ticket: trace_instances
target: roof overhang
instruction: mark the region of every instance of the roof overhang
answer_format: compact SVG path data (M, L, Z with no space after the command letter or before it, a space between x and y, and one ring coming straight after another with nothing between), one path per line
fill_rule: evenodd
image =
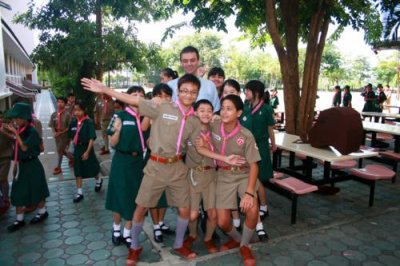
M34 69L35 67L34 63L31 60L29 54L28 54L15 34L5 21L1 19L2 28L4 52L11 55L19 62Z

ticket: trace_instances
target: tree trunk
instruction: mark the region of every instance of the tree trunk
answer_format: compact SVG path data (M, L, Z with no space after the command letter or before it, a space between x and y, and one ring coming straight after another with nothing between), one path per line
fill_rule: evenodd
M97 33L99 47L97 57L97 61L98 63L95 69L95 73L96 79L102 81L103 77L103 71L104 73L103 66L103 59L102 61L103 48L102 29L103 29L101 4L101 0L96 0L95 14L96 16L96 35Z

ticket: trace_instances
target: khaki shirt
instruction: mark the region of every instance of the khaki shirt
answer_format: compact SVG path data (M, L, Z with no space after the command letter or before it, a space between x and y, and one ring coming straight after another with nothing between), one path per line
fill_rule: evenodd
M33 121L34 127L36 130L41 140L42 138L43 140L43 132L42 125L41 121L37 118L33 118Z
M160 156L167 157L171 157L176 155L176 148L182 117L183 117L178 107L175 103L165 103L158 105L153 104L151 101L140 99L139 104L139 111L141 115L146 116L153 120L152 123L152 127L150 135L150 140L149 147L152 152ZM186 121L182 137L180 148L180 154L185 153L187 142L189 139L194 144L196 137L200 135L201 125L197 117L193 116L189 116Z
M69 128L70 120L71 122L71 117L70 113L66 110L64 110L61 115L60 118L61 119L60 128L57 128L58 123L57 119L57 112L55 112L51 115L48 126L51 128L53 128L55 132L62 131L63 131Z
M187 151L185 163L189 168L195 168L199 166L204 167L204 166L208 166L215 167L214 160L204 156L200 155L197 151L195 147L195 143L193 143L190 139L187 143ZM208 141L212 142L211 138L211 134L209 139Z
M238 133L232 137L228 139L225 148L225 155L239 155L245 157L246 161L244 166L248 166L252 163L260 161L261 159L255 140L251 132L247 129L242 126L241 127ZM212 136L212 140L214 144L215 150L216 152L221 154L223 139L220 129L221 121L217 121L211 124ZM221 162L224 166L225 164Z
M110 99L106 101L104 99L99 102L99 107L101 115L101 120L103 121L107 121L111 120L112 117L114 113L114 108L113 101L114 100ZM107 104L107 110L105 110L105 104ZM108 112L105 112L106 111Z

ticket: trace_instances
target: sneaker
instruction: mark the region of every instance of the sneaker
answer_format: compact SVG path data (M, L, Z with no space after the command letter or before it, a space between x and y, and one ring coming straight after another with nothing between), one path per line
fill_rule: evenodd
M243 246L241 247L240 248L240 253L242 257L243 261L243 264L246 266L255 266L256 264L256 262L254 256L253 256L251 251L249 247L247 246Z
M139 260L139 257L142 251L143 251L143 247L141 247L138 249L129 248L128 255L126 259L126 265L129 266L135 266Z
M75 198L73 200L74 203L78 203L85 198L84 197L82 194L76 194Z
M58 175L62 173L62 169L60 167L56 167L55 169L54 167L53 174L54 175Z
M218 250L215 244L212 239L208 241L204 241L204 244L208 252L208 253L212 254L218 252Z
M230 238L227 242L220 247L220 251L226 251L231 249L236 248L240 246L240 243L235 241L234 239Z
M258 230L256 231L259 239L261 243L262 242L267 242L269 238L269 237L265 230L263 229Z
M102 177L100 180L101 180L99 184L96 180L95 188L95 192L100 192L100 191L102 187L103 181Z
M184 246L180 247L182 248L173 249L173 252L178 255L188 260L196 258L197 254L190 249Z
M36 224L41 222L48 218L49 215L47 211L45 213L41 214L37 213L34 218L29 222L32 224Z
M190 249L193 244L196 240L198 238L191 237L193 236L189 236L184 240L183 245L183 246L189 249Z
M8 228L7 228L10 233L13 232L17 231L18 230L24 226L25 226L25 222L24 221L20 221L16 220L12 225L8 226Z

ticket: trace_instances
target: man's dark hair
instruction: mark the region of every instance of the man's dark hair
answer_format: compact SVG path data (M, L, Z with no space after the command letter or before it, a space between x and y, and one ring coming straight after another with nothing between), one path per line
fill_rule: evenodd
M182 54L189 53L195 53L197 57L197 59L200 59L199 53L197 49L195 47L191 46L187 46L183 48L180 53L180 61L182 57Z
M210 69L208 73L208 78L210 78L210 76L216 76L214 75L222 76L225 80L225 74L223 69L219 67L214 67Z
M67 103L68 102L66 97L57 97L56 100L58 101L60 100L63 101L66 105Z
M205 104L211 106L212 111L214 111L213 105L212 104L209 100L205 99L200 99L202 100L197 101L194 105L193 107L196 112L197 110L200 106L200 105Z
M200 82L198 78L195 75L191 74L186 74L179 78L178 83L178 91L182 85L182 84L187 83L191 83L197 86L199 92L200 88Z

